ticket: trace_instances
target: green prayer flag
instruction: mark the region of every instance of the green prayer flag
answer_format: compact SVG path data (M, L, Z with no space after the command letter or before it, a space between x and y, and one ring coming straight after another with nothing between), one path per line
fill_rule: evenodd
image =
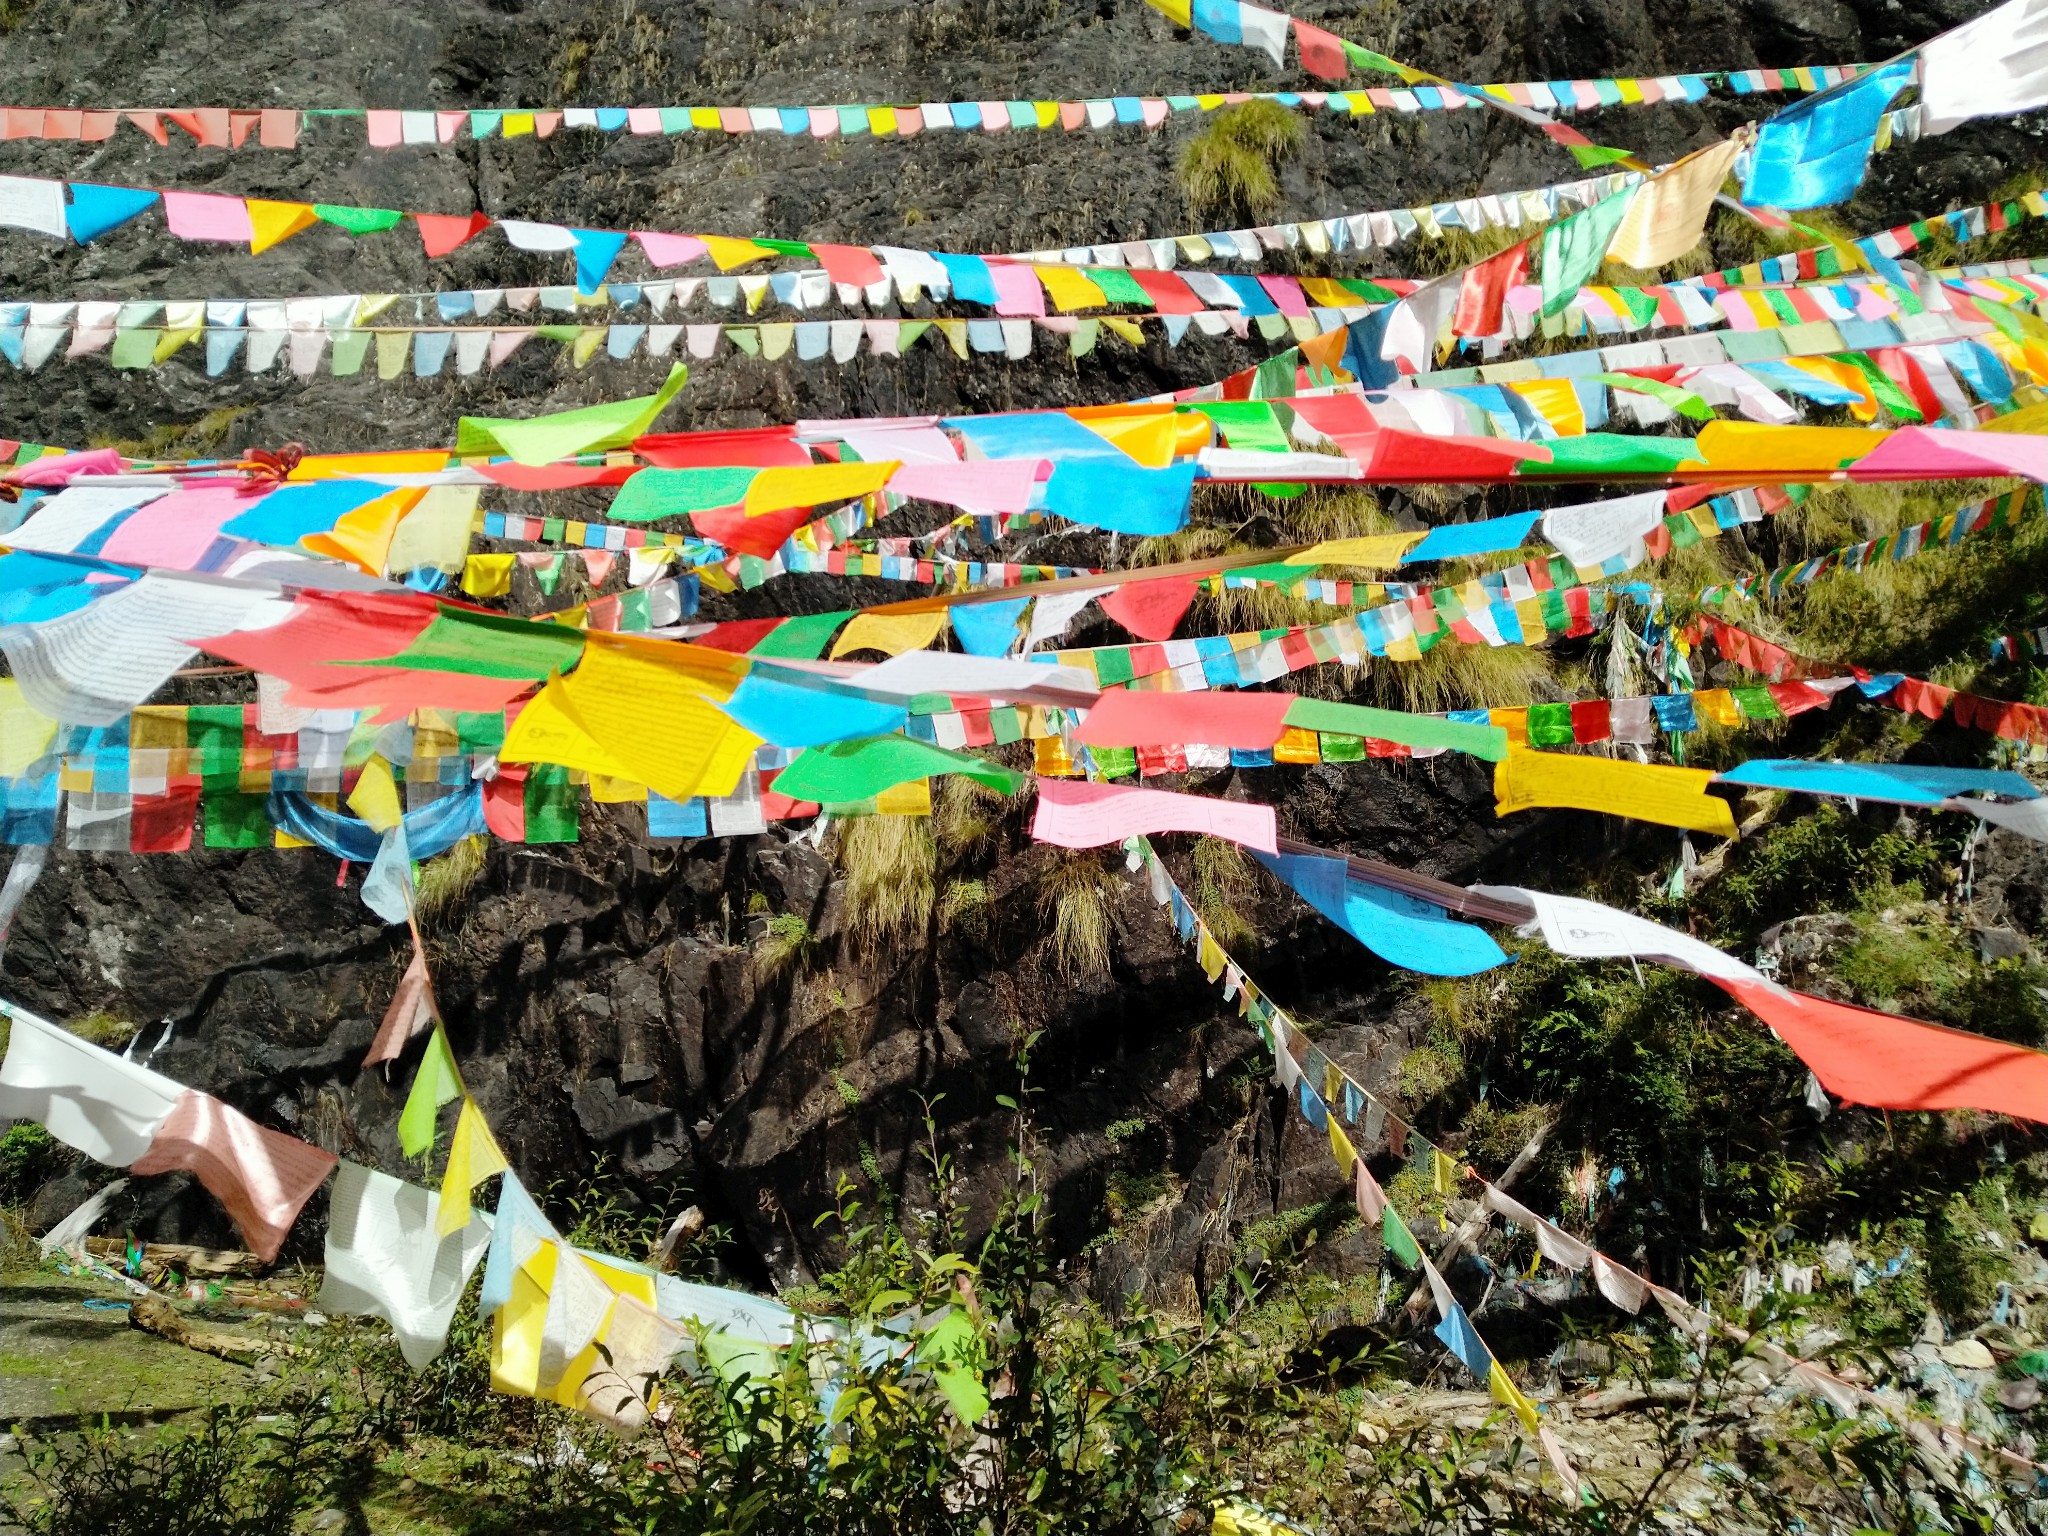
M544 595L551 596L557 589L566 564L567 554L557 553L553 558L538 565L529 567L537 585Z
M813 660L818 659L833 635L851 616L854 610L841 610L821 614L789 617L751 648L749 654L754 656Z
M1349 62L1355 66L1401 77L1406 79L1409 73L1404 67L1387 57L1340 38L1339 42Z
M1633 436L1604 433L1588 433L1581 436L1555 439L1544 444L1553 456L1548 464L1526 459L1516 466L1517 478L1532 478L1552 474L1609 472L1620 473L1666 473L1682 464L1704 462L1691 438Z
M146 369L154 366L156 345L160 335L158 331L139 328L117 330L110 355L111 366L123 370Z
M1108 303L1132 303L1152 308L1153 300L1126 269L1111 267L1091 267L1085 269L1086 276L1100 289Z
M454 718L458 739L463 753L493 752L503 744L505 736L505 720L503 711L468 712L456 712Z
M657 394L523 419L463 417L458 424L456 451L460 457L502 452L521 464L544 465L577 453L627 445L647 430L685 384L689 372L683 364L675 364Z
M1570 746L1574 740L1571 707L1568 703L1531 704L1527 714L1528 740L1533 747Z
M1004 794L1021 788L1025 776L975 756L953 751L900 734L856 738L807 748L775 778L774 790L798 800L832 803L868 798L910 780L958 772Z
M1631 154L1628 150L1590 144L1575 144L1567 146L1582 169L1593 169L1630 158Z
M1715 419L1715 413L1700 396L1673 384L1628 374L1612 373L1597 373L1584 376L1587 382L1601 383L1614 388L1642 394L1659 401L1668 407L1692 420L1707 421Z
M1292 446L1276 415L1274 405L1264 400L1197 402L1192 408L1212 421L1228 446L1234 449L1289 452Z
M1739 710L1746 719L1760 721L1769 721L1783 718L1783 713L1766 686L1746 686L1731 688L1730 692Z
M1128 646L1115 646L1098 649L1095 653L1095 666L1098 684L1105 687L1130 682L1136 676L1132 656L1132 648Z
M404 216L400 210L317 204L312 206L315 216L322 221L342 228L354 236L383 232L395 227Z
M1389 1204L1385 1209L1382 1226L1383 1241L1388 1252L1406 1267L1415 1267L1420 1264L1422 1255L1415 1239L1393 1206Z
M575 666L584 646L584 634L572 628L506 616L446 607L402 650L388 657L342 662L338 665L381 667L399 666L496 678L540 680Z
M460 1078L443 1029L437 1021L431 1031L412 1086L398 1122L398 1134L402 1152L409 1157L422 1157L433 1147L438 1109L461 1095Z
M1095 746L1086 749L1094 775L1100 778L1109 779L1127 777L1137 774L1136 748L1132 747L1111 747Z
M1869 384L1881 408L1895 418L1911 423L1924 422L1924 414L1900 386L1884 372L1868 354L1861 352L1839 353L1839 360L1856 369Z
M1431 716L1303 697L1292 700L1283 719L1286 726L1391 741L1412 747L1457 750L1492 762L1505 759L1508 749L1507 733L1502 727L1462 723Z
M193 765L200 774L227 773L230 777L230 787L241 769L244 735L243 709L240 705L191 706L186 713L187 743Z
M1359 762L1368 759L1364 739L1358 735L1326 732L1320 734L1320 755L1324 762Z
M201 799L204 812L203 845L209 848L265 848L273 844L273 827L267 812L267 794L242 793L236 786L240 778L237 773L220 775L226 784L220 788L209 782L203 783Z
M535 764L530 766L524 792L525 826L524 841L529 844L577 842L579 833L578 790L568 782L568 768L559 764Z
M1547 229L1543 237L1541 267L1542 313L1547 316L1563 309L1589 279L1598 272L1615 231L1638 190L1633 187L1607 197Z
M759 470L751 467L700 467L675 469L644 468L627 479L610 506L607 516L619 522L646 522L659 518L732 507L741 503Z

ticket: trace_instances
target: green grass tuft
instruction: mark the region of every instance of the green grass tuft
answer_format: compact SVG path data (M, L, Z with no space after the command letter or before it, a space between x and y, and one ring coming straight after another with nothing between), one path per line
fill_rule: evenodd
M1254 100L1218 110L1204 129L1183 147L1175 177L1192 214L1201 219L1241 216L1261 221L1277 210L1281 201L1277 167L1298 155L1308 134L1301 114L1273 102Z

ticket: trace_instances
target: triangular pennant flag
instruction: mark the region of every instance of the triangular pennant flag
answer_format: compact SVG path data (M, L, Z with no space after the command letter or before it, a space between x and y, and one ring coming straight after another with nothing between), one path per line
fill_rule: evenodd
M444 1032L438 1025L432 1031L398 1124L398 1131L401 1149L409 1157L423 1156L433 1145L436 1118L439 1107L461 1095L459 1074Z
M251 254L260 254L318 222L312 206L298 203L252 199L247 200L252 230Z
M426 256L435 259L446 256L487 228L492 221L480 211L466 216L415 214Z
M462 1229L470 1219L470 1192L475 1185L496 1174L506 1171L509 1166L475 1101L465 1096L452 1139L441 1192L436 1228L443 1237Z

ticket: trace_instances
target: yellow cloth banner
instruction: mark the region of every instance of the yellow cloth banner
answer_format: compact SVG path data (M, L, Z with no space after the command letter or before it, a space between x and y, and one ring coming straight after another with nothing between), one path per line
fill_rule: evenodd
M1108 302L1103 290L1080 269L1063 265L1033 266L1033 268L1054 306L1063 312L1103 306Z
M1559 435L1566 437L1584 435L1586 428L1585 412L1572 382L1568 379L1542 379L1510 382L1504 386L1526 401Z
M947 625L947 610L935 609L930 611L894 614L858 612L837 637L830 653L834 659L851 652L867 649L876 650L892 656L930 646Z
M380 754L369 758L346 804L375 831L382 834L398 824L403 812L401 801L388 764Z
M400 573L428 566L450 573L465 570L469 543L476 522L481 486L437 486L429 488L418 504L398 524L386 555L387 570Z
M309 534L300 540L303 549L359 567L371 576L383 576L387 568L389 550L401 521L419 505L427 492L422 488L394 490L342 516L330 532Z
M512 572L517 556L509 553L468 555L464 563L461 591L470 596L480 598L508 595L510 591Z
M640 783L674 800L731 794L762 740L735 724L710 701L727 699L746 669L743 659L697 648L593 633L575 672L552 679L516 719L498 756L505 762L551 762Z
M1541 1427L1539 1415L1533 1403L1520 1392L1497 1358L1491 1362L1488 1383L1489 1391L1495 1400L1513 1411L1529 1433L1535 1434Z
M893 815L917 815L928 816L933 812L929 778L909 780L880 791L876 797L876 810L878 814Z
M759 472L748 486L743 506L745 514L750 517L800 507L812 507L827 501L849 500L870 494L884 486L901 464L895 460L869 463L821 464L767 468Z
M1391 568L1398 565L1403 557L1424 535L1412 532L1353 537L1320 542L1287 559L1285 563L1291 565L1327 565L1372 568Z
M1655 765L1566 753L1512 749L1496 767L1496 808L1499 815L1535 808L1568 808L1594 811L1734 838L1738 832L1727 803L1705 792L1714 775L1709 771Z
M1113 408L1078 410L1072 413L1084 426L1117 447L1138 463L1150 468L1163 468L1172 463L1181 428L1177 414L1171 407Z
M1337 1114L1332 1108L1326 1117L1330 1148L1333 1159L1340 1174L1348 1179L1351 1175L1356 1156L1355 1149L1340 1124Z
M1632 201L1607 249L1607 259L1640 269L1657 268L1691 251L1699 243L1715 196L1728 176L1739 147L1732 138L1682 160L1660 176L1650 179Z
M444 1237L461 1230L470 1220L470 1191L485 1179L506 1171L509 1165L475 1102L465 1095L452 1138L442 1186L437 1218L437 1232Z
M22 696L18 682L12 677L0 678L0 776L11 778L20 777L28 766L46 753L56 734L58 722L37 712ZM176 746L184 746L183 721Z
M246 200L252 229L251 254L260 254L316 223L317 217L312 206L298 203L251 199Z
M750 240L708 235L699 236L722 273L774 254L771 250Z
M1889 432L1837 427L1814 427L1723 421L1705 424L1697 436L1697 452L1713 470L1762 471L1831 471L1858 460L1875 449L1889 436Z

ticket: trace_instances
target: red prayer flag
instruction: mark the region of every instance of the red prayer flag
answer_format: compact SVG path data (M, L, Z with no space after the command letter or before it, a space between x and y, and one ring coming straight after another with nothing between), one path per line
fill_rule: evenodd
M868 247L811 243L811 250L820 261L831 280L837 284L848 284L865 288L883 280L886 274L883 267Z
M295 1216L339 1161L336 1156L301 1140L265 1128L212 1096L187 1088L156 1132L147 1151L130 1168L135 1175L190 1169L227 1210L250 1250L267 1263L274 1259Z
M165 795L133 795L130 817L130 849L134 853L185 852L190 850L200 786L193 785L171 787Z
M479 211L466 216L414 214L422 240L426 257L434 259L446 256L489 227L490 219Z
M1102 611L1135 635L1145 640L1162 641L1170 639L1180 620L1194 600L1199 586L1198 578L1178 577L1128 583L1106 593L1099 601Z
M690 514L692 525L698 534L738 553L755 555L765 559L773 555L796 529L816 514L813 507L797 507L750 517L738 509L712 512L700 511Z
M429 984L424 955L415 938L412 958L399 983L363 1063L364 1067L399 1058L409 1040L431 1021L432 1014L428 999Z
M1293 28L1302 67L1308 72L1328 81L1342 81L1347 77L1349 61L1339 38L1326 31L1295 18Z
M1460 336L1492 336L1502 328L1504 302L1509 289L1529 280L1528 242L1524 241L1466 270L1462 277L1457 305L1452 322L1453 331Z
M805 446L795 441L793 427L776 426L765 428L643 435L632 443L635 451L651 465L667 468L706 467L787 467L808 465L814 461Z
M1607 740L1611 734L1611 706L1608 700L1593 700L1572 703L1571 711L1574 744L1591 744Z
M502 841L520 843L525 842L525 794L526 766L500 763L495 778L484 781L482 797L483 814L488 830Z
M2010 1043L1796 992L1765 982L1710 978L1772 1028L1831 1093L1847 1101L1877 1108L1911 1110L1974 1109L2048 1123L2048 1055Z
M1192 314L1205 310L1208 306L1193 291L1183 278L1172 272L1133 270L1128 274L1145 292L1161 314Z

